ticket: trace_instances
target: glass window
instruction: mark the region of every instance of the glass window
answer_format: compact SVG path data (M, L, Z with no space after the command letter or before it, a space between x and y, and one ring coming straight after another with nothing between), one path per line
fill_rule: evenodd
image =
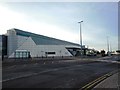
M22 52L20 52L20 58L22 58Z
M26 52L23 52L23 58L26 58Z
M14 55L15 55L16 58L28 58L30 53L31 52L25 51L16 51Z
M18 58L20 57L20 53L19 52L15 52L15 57Z
M55 52L44 52L47 54L55 54Z

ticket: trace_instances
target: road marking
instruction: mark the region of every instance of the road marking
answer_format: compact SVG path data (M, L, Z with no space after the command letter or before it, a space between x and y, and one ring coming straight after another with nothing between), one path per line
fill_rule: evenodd
M104 60L100 59L102 60L92 60L95 61L106 62L112 63L116 63L120 64L120 62L119 61L111 60Z
M99 82L105 79L107 77L102 77L100 78L95 80L82 87L82 89L80 90L85 90L89 89Z
M14 66L7 67L4 69L10 69L15 67L17 65L12 65Z
M107 75L106 73L105 75L100 77L89 83L82 87L83 88L85 88L93 83L94 83L102 78L106 75Z
M76 66L71 66L59 68L57 68L49 70L42 71L37 73L33 73L20 76L8 79L0 81L0 82L4 82L17 79L27 77L40 74L45 73L52 71L62 70L63 69L67 69L78 66L84 66L82 65L74 65Z
M19 78L31 76L33 74L29 74L21 76L8 79L0 81L1 82L5 82L11 80L18 79Z
M115 70L115 71L108 73L100 77L89 83L82 87L80 90L87 90L92 88L97 84L107 78L111 76L119 70Z
M104 80L105 78L106 80L106 77L102 77L102 78L93 83L86 87L88 88L84 89L85 90L86 90L92 87L98 83Z

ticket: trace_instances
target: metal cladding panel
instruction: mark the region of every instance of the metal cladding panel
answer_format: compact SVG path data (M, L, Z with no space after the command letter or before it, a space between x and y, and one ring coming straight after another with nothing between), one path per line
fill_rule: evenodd
M8 58L17 48L17 39L16 32L13 30L8 30L8 37L7 42L8 40L8 46L7 44L8 49L7 54L8 52Z
M36 57L37 51L36 45L30 36L21 46L16 49L17 50L26 50L30 51L31 57ZM12 57L14 55L13 53Z
M18 45L17 46L18 48L23 44L26 42L29 37L28 37L17 35L17 41Z
M46 56L46 52L55 52L55 55L50 55L53 56L72 56L65 47L64 45L36 45L30 36L28 40L27 38L27 41L18 48L17 50L26 50L30 51L31 58L32 57L39 57Z
M11 29L13 30L9 30L8 33L8 51L9 51L8 53L10 57L14 57L14 52L17 50L26 50L30 51L31 57L37 57L46 56L46 52L48 54L52 52L56 52L55 53L54 55L52 54L49 55L52 56L72 56L72 55L66 48L70 47L75 48L80 48L80 45L78 44L73 43L61 40L60 40L53 38L48 37L41 35L35 34L28 32L23 31L18 29Z
M22 36L27 37L31 37L34 42L38 45L74 45L79 46L79 44L72 43L67 41L57 39L45 36L32 33L24 31L18 29L14 29L16 32L16 34Z
M44 56L46 56L46 52L55 52L55 55L53 56L72 56L70 52L66 49L64 45L37 45L38 55L39 57Z

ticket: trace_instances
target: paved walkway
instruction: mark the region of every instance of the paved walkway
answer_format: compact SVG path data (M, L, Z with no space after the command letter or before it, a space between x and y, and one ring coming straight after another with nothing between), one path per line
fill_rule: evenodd
M111 88L118 90L120 90L120 79L119 81L120 77L120 75L119 77L120 73L117 73L109 77L94 87L94 89L99 88L110 88L113 89Z

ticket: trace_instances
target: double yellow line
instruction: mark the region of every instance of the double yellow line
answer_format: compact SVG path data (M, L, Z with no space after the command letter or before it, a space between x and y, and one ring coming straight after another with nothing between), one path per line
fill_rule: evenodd
M112 75L113 75L112 71L111 73L106 74L98 78L84 86L79 90L88 90L89 89L90 90L91 89L96 85L108 77Z

